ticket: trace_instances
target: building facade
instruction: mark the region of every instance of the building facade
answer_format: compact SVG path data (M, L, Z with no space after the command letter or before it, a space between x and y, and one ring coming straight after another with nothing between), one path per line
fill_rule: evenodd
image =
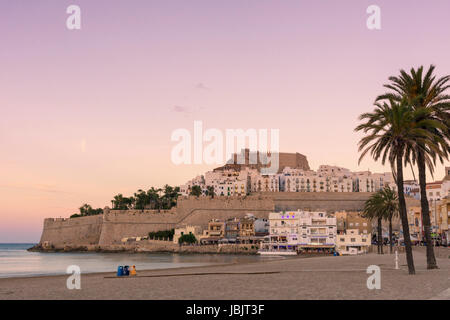
M359 229L347 229L344 234L339 234L336 239L336 251L343 255L352 255L368 253L369 252L369 248L371 244L371 233L365 234L361 234Z
M336 218L324 212L317 211L317 212L304 211L277 212L273 212L269 214L270 232L269 241L273 246L283 244L290 246L297 251L313 249L331 249L335 247L337 230L336 223Z

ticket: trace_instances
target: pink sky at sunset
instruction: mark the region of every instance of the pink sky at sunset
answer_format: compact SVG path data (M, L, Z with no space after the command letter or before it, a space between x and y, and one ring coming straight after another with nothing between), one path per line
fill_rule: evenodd
M312 170L323 164L343 166L352 170L391 171L368 158L358 166L357 142L361 136L353 131L358 123L357 115L371 110L375 96L386 91L382 87L390 75L397 75L400 69L435 64L438 76L450 74L450 19L450 2L446 0L421 1L415 0L381 1L347 0L343 1L209 0L129 1L46 0L42 1L1 1L0 6L0 218L0 242L38 242L44 217L69 217L85 202L97 208L108 205L115 194L129 195L138 190L166 184L179 185L213 167L206 165L173 165L170 158L174 143L170 139L172 131L179 128L193 129L193 120L202 120L205 128L280 129L280 151L306 154ZM66 29L66 7L75 3L81 7L82 30ZM380 5L382 29L370 31L366 26L367 7L372 4ZM443 165L438 165L434 179L441 179L444 174ZM413 177L408 168L406 178Z

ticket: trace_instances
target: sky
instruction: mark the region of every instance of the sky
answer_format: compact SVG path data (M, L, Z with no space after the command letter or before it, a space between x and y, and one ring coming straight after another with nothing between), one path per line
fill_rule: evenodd
M78 0L0 1L0 242L39 242L44 217L69 217L84 203L104 208L116 194L130 195L138 189L168 185L178 185L216 166L207 164L175 165L171 160L171 151L176 143L170 140L172 132L182 127L192 132L195 120L202 121L204 128L231 129L280 129L280 151L306 154L312 170L323 164L338 165L352 170L391 171L368 158L358 165L357 143L361 135L354 132L359 114L372 110L375 97L384 92L383 84L401 69L435 64L437 76L450 75L450 25L448 0L419 1L415 0L380 1L376 0L311 1L291 0L160 0L96 1ZM74 3L81 8L81 30L68 30L66 8ZM366 25L368 6L374 4L381 8L381 30L369 30ZM438 165L434 179L442 179L444 165ZM409 168L405 177L413 177Z

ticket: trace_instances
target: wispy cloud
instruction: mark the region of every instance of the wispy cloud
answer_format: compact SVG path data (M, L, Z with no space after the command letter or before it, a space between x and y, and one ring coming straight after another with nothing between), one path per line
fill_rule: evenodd
M187 114L192 113L192 110L188 107L177 105L176 105L172 107L172 111L178 113L182 113Z
M206 90L208 91L212 89L210 88L203 83L199 82L201 83L197 83L195 87L197 89L202 90Z
M34 184L36 185L19 185L8 184L4 185L0 185L0 188L11 189L28 190L41 192L52 193L57 193L70 194L73 192L69 192L59 189L54 185Z

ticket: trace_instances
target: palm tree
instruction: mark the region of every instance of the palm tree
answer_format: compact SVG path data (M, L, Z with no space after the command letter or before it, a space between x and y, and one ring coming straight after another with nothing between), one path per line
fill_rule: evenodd
M159 195L159 194L161 191L161 189L156 189L153 187L147 191L147 195L149 200L150 207L153 209L160 209L161 205L160 203L161 201Z
M202 194L202 191L200 186L196 185L195 185L193 186L192 186L190 194L191 195L198 197Z
M214 186L207 186L207 195L208 195L212 198L214 198L215 194L215 191Z
M368 219L372 221L376 219L377 221L377 244L378 254L383 254L383 249L382 226L382 221L385 215L384 211L382 194L379 192L373 194L365 203L363 211L363 217Z
M444 159L448 159L449 146L448 142L450 135L449 125L450 121L450 96L444 93L450 86L450 76L446 76L436 80L436 76L432 74L436 66L431 65L423 77L423 65L416 70L412 68L409 74L401 69L399 77L389 77L390 83L383 86L392 91L378 97L377 101L389 99L399 102L405 99L411 107L415 109L423 109L427 111L423 115L422 120L428 120L427 125L423 129L429 131L430 137L427 144L418 144L414 150L411 150L411 159L413 163L417 163L419 175L419 180L421 196L421 204L422 218L427 246L427 269L437 269L437 265L432 244L429 205L426 194L426 168L427 166L432 176L437 157L442 164Z
M138 193L134 193L135 202L134 209L143 210L144 210L146 206L148 203L148 198L146 192L141 189L140 189L136 192Z
M384 217L389 223L389 234L390 252L392 255L393 251L393 239L392 222L393 218L398 215L398 199L397 194L393 190L386 186L385 188L379 191L383 199L384 213Z
M380 157L383 166L388 159L396 182L398 192L399 206L399 211L402 223L409 274L415 274L414 264L405 201L403 177L403 160L407 165L412 160L408 158L411 150L415 150L418 144L425 144L429 136L428 132L422 128L423 124L423 120L419 120L422 113L420 110L413 110L404 100L399 103L389 98L388 102L379 102L375 103L375 108L372 113L364 113L358 119L366 121L356 127L354 131L361 131L367 135L359 141L359 151L362 151L359 161L360 162L369 152L376 162Z
M114 197L113 201L112 199L113 209L118 210L126 210L127 208L125 203L125 199L122 194L119 194L115 196Z

